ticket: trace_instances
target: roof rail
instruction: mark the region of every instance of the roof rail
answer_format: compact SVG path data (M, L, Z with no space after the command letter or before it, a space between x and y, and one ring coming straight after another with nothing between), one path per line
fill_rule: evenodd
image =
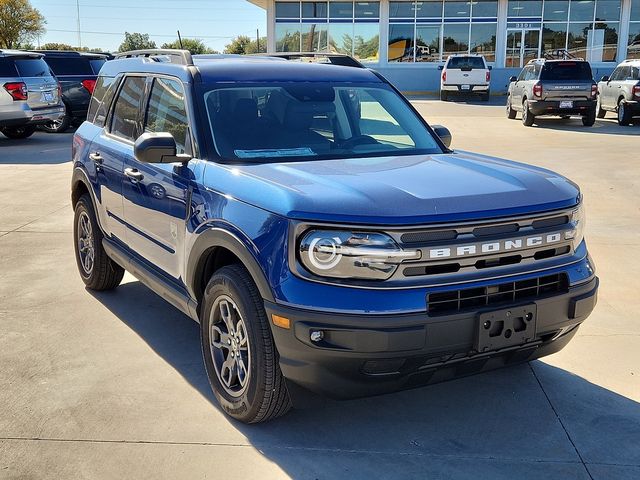
M584 60L580 57L577 57L565 49L557 49L553 50L549 50L543 52L544 59L549 60L557 60L555 59L566 60L570 59L577 60Z
M256 56L282 58L288 60L308 62L311 63L326 63L336 65L360 68L365 68L364 65L349 55L343 54L323 52L281 52L277 53L270 53L252 54Z
M115 59L134 58L140 57L149 58L155 61L163 61L156 57L168 57L170 63L185 65L189 66L194 64L191 54L188 50L168 49L145 49L143 50L137 50L118 53L115 55Z

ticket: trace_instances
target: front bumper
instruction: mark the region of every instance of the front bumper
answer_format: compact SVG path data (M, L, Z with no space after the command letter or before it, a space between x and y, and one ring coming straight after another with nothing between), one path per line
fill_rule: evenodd
M57 120L63 116L66 111L62 105L52 107L49 107L41 109L33 110L27 106L14 110L7 110L0 113L0 127L18 127L28 125L43 125Z
M529 109L534 116L547 115L585 115L595 112L596 104L596 100L573 100L573 108L560 108L560 100L549 101L535 100L528 100Z
M559 351L575 335L577 328L593 310L597 299L598 279L594 276L590 281L570 288L567 293L527 301L441 316L431 317L427 314L369 315L318 313L265 302L268 318L275 314L290 319L290 329L271 326L280 358L281 371L288 380L309 390L335 398L350 398L379 394L428 384L538 358ZM535 335L527 342L480 353L474 351L480 313L527 305L537 310ZM323 339L315 343L309 338L314 331L323 331Z

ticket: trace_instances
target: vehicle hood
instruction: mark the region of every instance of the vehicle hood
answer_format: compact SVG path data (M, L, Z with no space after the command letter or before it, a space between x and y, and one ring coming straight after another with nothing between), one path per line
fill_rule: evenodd
M247 165L227 165L208 163L205 173L205 184L234 198L292 219L341 223L392 225L404 225L454 221L526 214L574 206L580 193L578 187L566 178L545 169L500 159L459 151L454 153L444 154L328 160Z

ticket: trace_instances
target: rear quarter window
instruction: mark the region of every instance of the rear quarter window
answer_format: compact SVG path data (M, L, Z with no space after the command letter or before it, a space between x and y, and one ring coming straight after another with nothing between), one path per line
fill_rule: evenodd
M39 58L32 58L30 59L16 59L15 62L19 75L23 77L41 77L50 76L50 71L49 67L45 61Z
M485 69L485 65L483 59L479 57L454 57L449 60L447 67L449 69Z
M93 71L95 75L97 75L102 67L106 61L107 60L101 59L93 59L89 61L89 62Z
M96 84L91 100L87 116L87 120L100 127L104 126L107 114L117 88L117 79L113 77L103 77L98 77Z
M592 80L592 74L590 66L587 62L572 62L560 62L546 63L543 68L540 78L542 80L551 80L564 81L583 80L587 81Z
M0 77L14 77L19 76L14 62L12 59L4 58L0 58Z
M88 59L77 57L74 58L70 57L46 57L46 61L57 76L64 75L86 75L90 76L94 74Z

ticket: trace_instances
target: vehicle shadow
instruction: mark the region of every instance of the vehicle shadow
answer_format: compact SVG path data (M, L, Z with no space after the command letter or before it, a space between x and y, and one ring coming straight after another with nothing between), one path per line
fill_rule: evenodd
M71 149L73 130L60 134L54 134L42 132L36 132L29 138L17 140L12 140L7 138L0 134L0 164L12 164L21 165L34 164L49 165L65 163L71 161Z
M612 118L597 119L595 125L588 127L583 126L581 119L577 117L573 117L566 119L559 117L536 117L534 125L534 128L540 128L563 131L573 131L592 134L621 135L633 135L640 136L640 129L636 127L640 124L640 118L635 118L632 125L624 127L618 125L616 120ZM518 119L521 117L518 115Z
M373 478L490 478L495 479L588 478L581 458L594 469L622 465L633 479L640 471L640 404L561 369L538 361L409 391L376 397L342 402L322 400L269 423L249 426L221 416L248 439L255 448L292 478L360 478L369 480ZM138 281L122 284L114 292L91 292L93 296L129 327L219 411L202 366L198 325L167 304Z

